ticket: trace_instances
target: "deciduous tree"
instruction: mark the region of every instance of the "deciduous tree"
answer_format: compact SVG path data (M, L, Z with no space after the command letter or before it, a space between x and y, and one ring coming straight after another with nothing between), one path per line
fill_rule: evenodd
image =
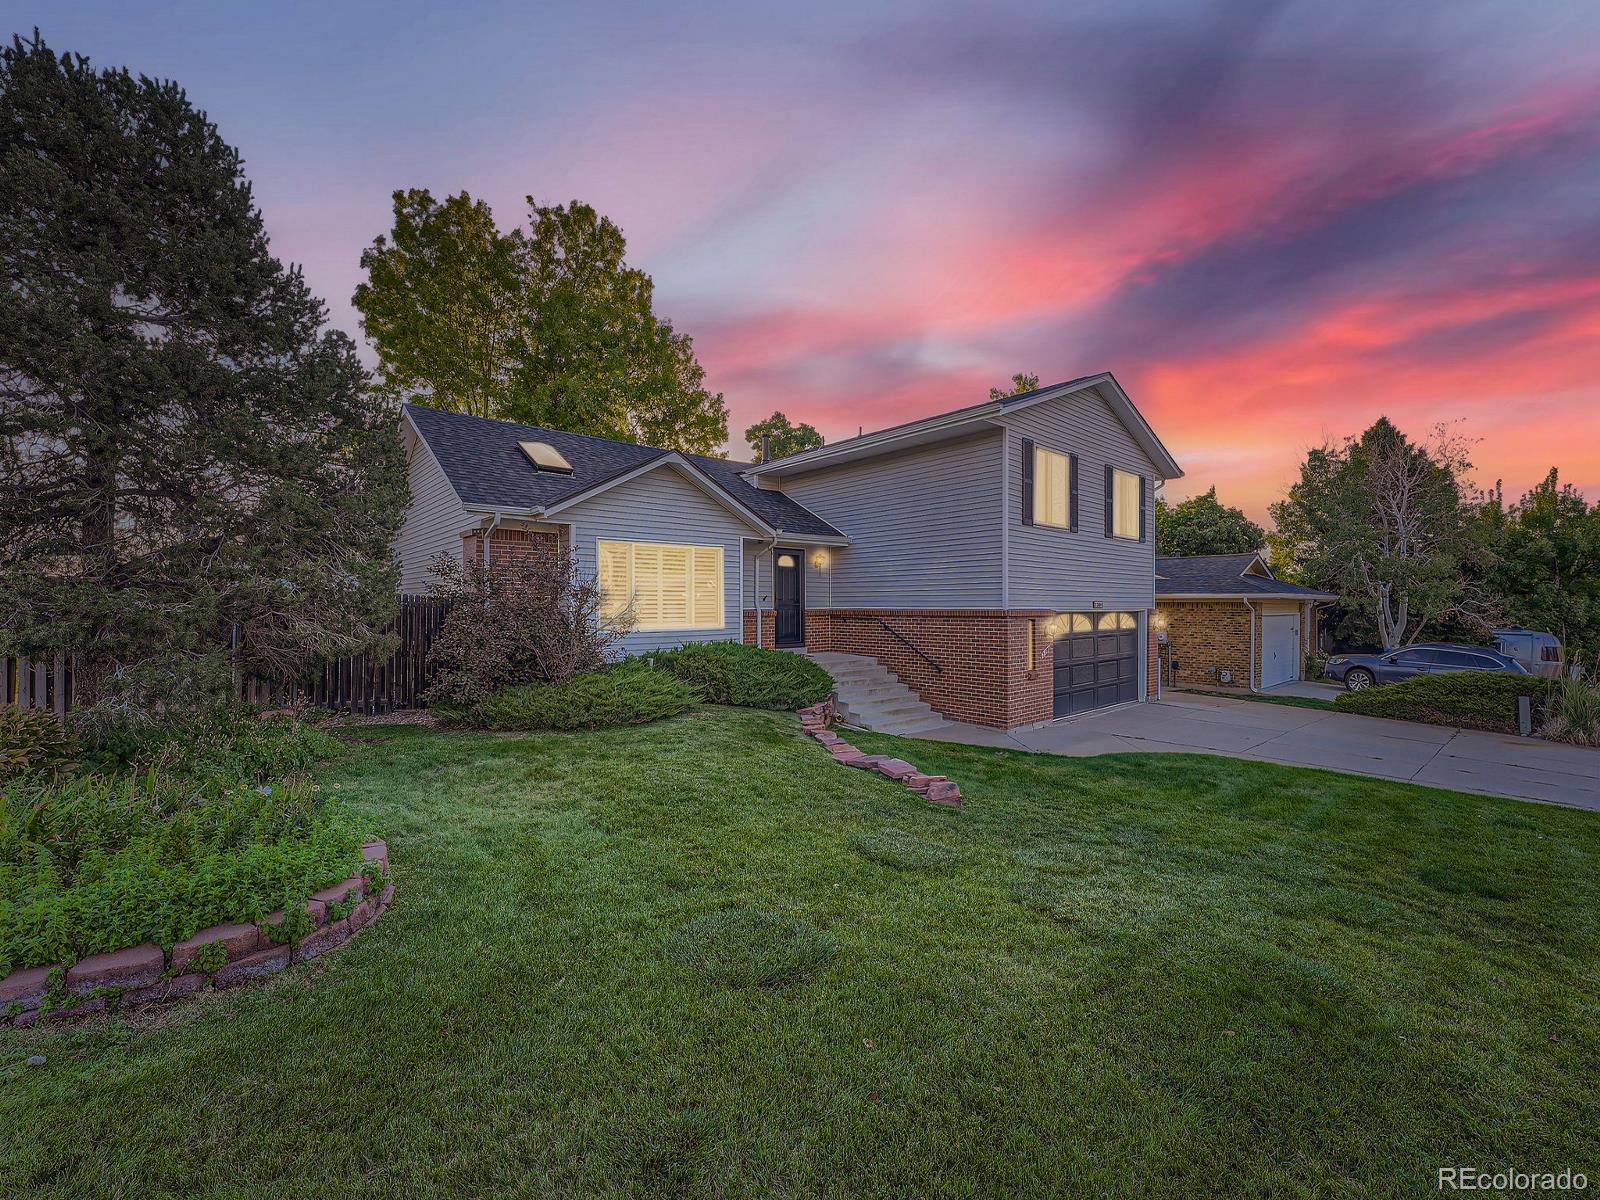
M991 401L1004 399L1014 395L1020 395L1038 388L1040 378L1037 374L1017 373L1012 376L1010 389L991 387L989 391L989 397Z
M1222 505L1218 500L1214 486L1203 493L1170 507L1164 499L1157 498L1155 514L1157 552L1166 555L1200 555L1246 553L1262 550L1266 544L1266 532L1236 507Z
M744 434L754 459L759 460L761 454L763 436L769 437L770 458L776 459L788 457L806 450L822 446L824 442L822 435L808 423L793 425L782 411L775 411L771 416L746 428Z
M238 155L175 83L93 68L82 56L57 56L36 36L0 51L0 438L0 653L74 652L79 700L96 700L119 679L141 673L184 677L184 666L225 664L233 641L243 665L283 675L316 658L372 647L393 611L397 574L389 546L405 504L404 462L393 410L369 396L353 344L325 326L325 312L298 272L274 259Z
M1483 627L1494 616L1494 604L1471 581L1473 559L1479 548L1472 529L1474 508L1465 478L1470 468L1464 445L1441 426L1429 444L1413 443L1384 417L1358 437L1311 451L1287 497L1270 508L1277 528L1270 540L1275 564L1290 579L1340 593L1348 606L1369 622L1385 650L1415 641L1429 626L1453 620Z

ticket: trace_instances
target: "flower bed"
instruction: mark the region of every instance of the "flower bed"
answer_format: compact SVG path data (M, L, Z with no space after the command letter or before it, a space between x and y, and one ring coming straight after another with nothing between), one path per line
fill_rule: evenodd
M207 987L226 988L281 971L291 964L315 958L341 946L388 911L394 888L388 880L388 854L385 842L375 841L361 846L365 866L360 873L311 895L302 913L291 917L279 910L258 921L214 925L166 949L151 943L93 955L71 962L17 969L0 981L0 1021L25 1027L42 1018L71 1017L168 1001L195 994Z

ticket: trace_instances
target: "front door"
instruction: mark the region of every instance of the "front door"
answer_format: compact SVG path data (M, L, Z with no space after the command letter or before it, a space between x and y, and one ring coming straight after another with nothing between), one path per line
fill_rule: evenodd
M804 593L803 569L804 557L802 550L780 548L774 551L774 570L775 644L781 648L804 645L803 621Z

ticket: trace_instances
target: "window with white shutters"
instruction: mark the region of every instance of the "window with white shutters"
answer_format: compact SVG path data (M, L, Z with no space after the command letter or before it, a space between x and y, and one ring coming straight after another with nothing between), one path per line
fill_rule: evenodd
M600 540L598 544L598 575L603 599L601 616L614 617L632 608L636 630L649 632L719 629L724 626L723 548L714 546Z

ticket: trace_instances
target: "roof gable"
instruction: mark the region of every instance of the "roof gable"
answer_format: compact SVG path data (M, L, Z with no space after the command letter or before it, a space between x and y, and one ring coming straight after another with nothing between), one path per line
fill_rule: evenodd
M1155 592L1158 597L1203 596L1275 597L1309 599L1336 599L1333 595L1276 579L1258 553L1194 556L1157 556Z

